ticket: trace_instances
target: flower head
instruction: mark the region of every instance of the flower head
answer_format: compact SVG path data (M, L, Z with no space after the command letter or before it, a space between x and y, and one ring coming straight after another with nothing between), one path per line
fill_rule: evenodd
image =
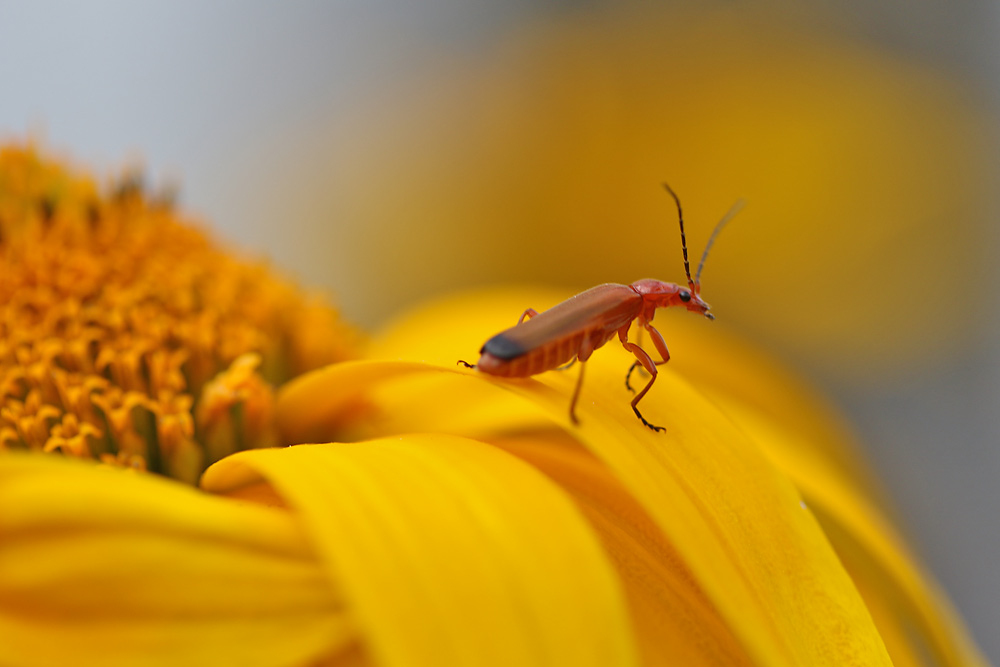
M354 337L327 306L309 299L262 264L244 261L224 251L182 217L159 195L146 195L136 174L122 178L104 195L92 180L44 159L31 147L10 146L0 150L0 255L5 269L0 274L0 449L43 451L151 470L192 482L208 464L238 449L275 445L272 420L273 387L308 369L353 356Z
M0 640L5 660L17 664L375 664L384 666L495 665L905 664L929 655L942 664L980 664L976 648L894 531L851 451L850 439L819 401L773 364L692 318L670 319L673 358L642 405L666 433L652 433L634 418L621 380L632 359L611 345L592 356L576 425L566 412L575 379L557 371L526 380L495 379L455 367L455 362L528 306L545 307L559 298L539 292L476 293L424 306L374 338L364 359L307 369L350 356L353 338L328 309L312 305L266 270L223 253L166 207L127 182L103 199L91 183L23 148L0 151L0 224L3 258L0 376ZM135 471L146 468L199 484L199 488Z

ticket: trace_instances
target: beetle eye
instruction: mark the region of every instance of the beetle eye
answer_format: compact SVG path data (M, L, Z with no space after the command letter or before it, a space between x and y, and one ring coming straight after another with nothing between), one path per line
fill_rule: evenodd
M691 293L685 290L681 290L679 293L679 297L682 302L689 302L691 298Z

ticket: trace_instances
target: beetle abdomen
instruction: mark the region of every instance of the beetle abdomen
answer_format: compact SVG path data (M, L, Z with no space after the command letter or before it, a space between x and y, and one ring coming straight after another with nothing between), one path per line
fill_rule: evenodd
M526 377L559 367L575 358L580 350L582 342L586 337L591 336L596 348L607 340L607 336L584 331L571 336L505 359L491 350L490 343L503 337L499 335L490 340L483 348L477 367L480 371L493 375L504 377Z

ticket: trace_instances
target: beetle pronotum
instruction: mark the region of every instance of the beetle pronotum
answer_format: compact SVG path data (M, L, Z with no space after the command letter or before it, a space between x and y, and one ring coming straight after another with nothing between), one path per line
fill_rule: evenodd
M554 369L566 368L577 360L582 364L570 405L570 418L577 424L575 409L582 385L584 364L595 350L602 346L616 334L624 347L637 358L626 375L625 386L634 393L628 379L640 364L650 375L648 383L631 401L631 408L644 425L655 431L665 430L648 422L636 407L657 379L657 366L668 362L670 354L662 336L651 324L657 308L680 306L713 320L709 305L700 297L700 275L715 238L728 221L742 208L742 200L736 203L716 226L709 238L694 278L691 277L681 203L669 184L663 183L664 187L676 203L680 227L684 265L688 287L652 279L640 280L629 285L609 283L589 289L541 313L529 307L521 316L517 325L490 338L481 348L478 363L474 365L464 361L458 363L491 375L503 377L526 377ZM635 319L649 334L661 360L656 361L639 345L628 340L629 327Z

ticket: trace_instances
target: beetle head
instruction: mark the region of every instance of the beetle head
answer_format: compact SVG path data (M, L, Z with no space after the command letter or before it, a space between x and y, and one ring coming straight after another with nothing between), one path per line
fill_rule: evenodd
M714 316L710 313L710 306L700 298L700 276L710 250L718 234L729 221L743 206L742 200L738 201L714 228L707 242L694 278L692 279L686 242L681 201L668 184L664 183L664 188L673 199L677 208L685 273L688 281L688 287L685 288L673 283L664 283L653 280L645 280L633 285L640 292L647 303L655 301L658 307L683 306L691 311L705 315L709 320L714 320ZM653 313L651 309L647 314L647 319L651 319ZM651 295L650 297L645 296L644 289ZM640 283L646 286L639 289ZM654 300L653 295L657 295Z
M713 321L714 317L710 311L711 306L700 297L698 283L692 283L687 286L682 286L675 283L669 283L653 279L645 279L633 283L632 287L643 297L644 303L650 307L648 319L652 319L652 311L657 308L676 307L683 307L690 311L703 315Z

